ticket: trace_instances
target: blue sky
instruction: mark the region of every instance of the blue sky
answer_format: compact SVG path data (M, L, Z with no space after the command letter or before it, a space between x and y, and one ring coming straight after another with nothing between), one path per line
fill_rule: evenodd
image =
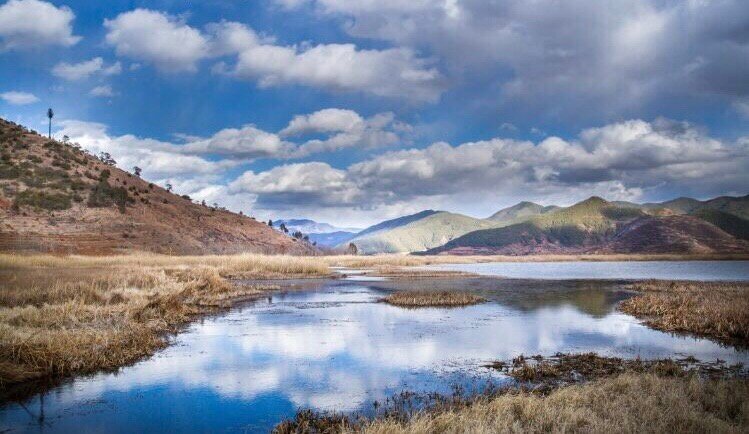
M0 116L43 131L45 110L50 105L57 113L55 135L67 135L93 152L110 152L123 168L142 166L144 177L160 183L171 182L179 192L265 218L309 217L344 225L362 225L427 208L442 209L482 216L523 199L567 205L595 193L611 199L646 201L689 195L703 198L723 194L747 194L749 161L749 10L740 0L696 1L640 0L503 1L455 0L343 0L82 1L0 0Z

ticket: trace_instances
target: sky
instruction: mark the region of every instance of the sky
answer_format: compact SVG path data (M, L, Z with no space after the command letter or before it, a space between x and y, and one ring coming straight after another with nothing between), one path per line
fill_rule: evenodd
M93 153L109 152L123 169L142 168L142 177L162 185L172 183L176 192L261 218L309 218L344 226L361 226L430 208L484 217L524 199L546 204L568 205L596 194L610 200L659 201L682 196L701 198L749 194L749 9L744 0L221 0L85 1L0 0L0 117L46 132L46 108L55 109L53 135L67 136Z

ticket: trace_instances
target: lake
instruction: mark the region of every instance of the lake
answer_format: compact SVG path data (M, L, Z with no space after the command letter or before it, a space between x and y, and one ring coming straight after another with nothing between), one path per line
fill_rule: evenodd
M621 282L582 280L550 281L482 278L474 279L454 278L433 280L365 282L338 280L284 282L284 290L193 324L174 339L174 344L148 359L118 371L73 379L21 403L9 403L0 408L0 431L11 429L15 432L101 432L190 431L267 432L282 419L292 417L298 408L370 413L373 401L380 401L402 390L449 393L456 384L470 390L507 381L501 374L482 366L491 361L523 355L594 351L603 355L647 358L692 355L701 360L723 359L730 363L749 363L749 354L705 339L673 335L650 329L632 317L616 311L615 303L631 295ZM456 309L428 308L409 310L377 302L392 289L459 289L475 291L488 298L488 303Z
M636 280L649 279L672 280L729 281L749 281L749 261L638 261L606 262L576 261L574 262L516 262L465 264L447 264L419 267L440 270L471 272L482 275L522 279L609 279Z

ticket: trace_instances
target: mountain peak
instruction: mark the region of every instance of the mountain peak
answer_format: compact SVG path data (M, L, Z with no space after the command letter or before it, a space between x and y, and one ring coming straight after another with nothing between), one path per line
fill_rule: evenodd
M575 204L569 208L578 207L598 207L610 205L610 203L604 199L598 196L591 196L591 197Z

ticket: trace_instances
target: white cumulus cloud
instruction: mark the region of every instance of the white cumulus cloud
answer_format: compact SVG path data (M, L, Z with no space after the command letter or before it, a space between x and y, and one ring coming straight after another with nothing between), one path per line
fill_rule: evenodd
M101 57L96 57L89 60L73 64L65 62L61 62L55 65L52 70L52 74L60 78L70 81L86 79L95 74L99 74L105 76L115 75L121 73L122 69L120 62L116 62L110 65L106 65L104 61Z
M88 93L92 96L97 97L113 97L117 95L110 85L100 85L102 86L96 86Z
M163 71L196 71L198 62L207 58L232 57L231 66L223 60L214 66L213 71L226 73L240 78L254 80L262 87L289 85L301 85L343 92L361 92L389 98L399 98L420 102L435 102L445 89L444 78L430 59L419 57L416 51L409 48L361 49L352 43L336 44L323 44L279 45L270 37L261 37L251 28L241 23L225 21L207 24L203 30L191 26L181 19L162 12L145 9L137 9L119 15L113 19L105 21L107 43L115 48L117 54L153 64Z
M9 91L0 94L0 98L10 104L15 105L25 105L35 103L39 101L39 98L32 93L16 91Z
M74 13L66 6L57 7L48 2L37 0L11 0L0 6L0 51L7 50L14 50L53 45L64 46L70 46L76 44L81 38L73 34L72 23L75 17Z
M193 71L197 69L196 63L209 55L209 43L205 36L198 30L191 27L176 17L161 12L144 9L137 9L124 13L111 20L105 20L104 25L107 30L106 42L113 47L118 55L152 63L161 70L170 72L185 71Z

